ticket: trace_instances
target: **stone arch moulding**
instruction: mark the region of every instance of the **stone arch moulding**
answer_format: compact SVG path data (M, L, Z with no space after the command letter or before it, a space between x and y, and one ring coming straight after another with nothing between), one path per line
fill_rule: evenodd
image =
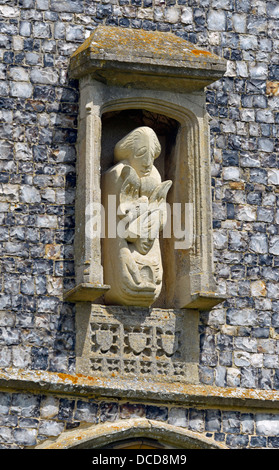
M176 120L178 124L176 140L168 164L173 186L170 192L170 202L181 203L182 217L190 235L180 250L174 247L176 241L172 235L165 243L165 251L168 255L167 274L171 280L159 308L170 308L208 310L222 301L216 294L213 273L211 215L210 166L208 125L205 107L205 87L223 76L226 69L226 61L170 33L149 32L111 27L98 26L94 32L71 57L70 76L79 80L80 88L80 107L77 149L78 158L77 165L75 257L76 286L65 294L65 300L75 302L100 302L101 297L111 287L104 282L102 258L102 239L90 235L94 218L94 203L102 202L101 185L103 116L118 111L137 109L161 115ZM187 206L189 210L185 215L182 208Z
M116 422L105 423L97 425L82 426L81 428L63 432L56 440L48 440L35 447L37 449L100 449L110 448L117 444L118 446L122 442L125 446L126 440L139 439L152 439L163 448L168 449L228 449L225 445L205 436L202 434L162 422L140 418L124 420Z

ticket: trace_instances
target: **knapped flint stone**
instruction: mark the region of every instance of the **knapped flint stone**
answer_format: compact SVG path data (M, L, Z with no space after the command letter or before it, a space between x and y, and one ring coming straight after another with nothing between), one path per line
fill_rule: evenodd
M168 411L167 407L163 407L151 405L147 405L146 408L146 418L149 419L165 421L168 419Z
M24 429L15 429L13 434L14 436L15 441L20 445L25 446L33 446L36 444L37 440L37 429L26 429L22 428Z
M146 405L142 404L125 403L125 404L120 405L120 417L125 419L130 418L132 418L145 417L146 411Z
M91 402L85 402L81 400L77 402L77 405L76 410L74 415L74 419L80 421L80 422L84 421L86 422L97 423L98 421L97 413L98 411L98 406L96 403L89 401Z
M243 435L239 434L239 435L232 434L228 434L226 438L226 444L231 448L240 449L244 449L248 446L249 440L249 436L247 435Z
M109 403L105 403L105 402L100 404L100 422L110 421L114 421L118 418L119 414L119 408L118 403L113 402Z
M218 410L207 410L205 416L205 430L209 431L213 431L217 432L221 430L221 412Z
M52 437L59 436L64 429L64 425L65 426L63 422L59 423L54 421L42 420L40 423L39 429L38 431L40 435L49 437L54 436Z
M171 408L169 411L168 422L173 425L175 426L186 427L188 422L188 412L187 408L186 410L182 408Z
M191 409L189 411L189 429L194 430L192 431L203 432L204 430L205 425L204 420L204 412L203 410Z
M61 398L60 400L59 407L58 418L63 421L69 422L72 421L75 404L75 400L73 400L65 398Z
M32 367L30 343L35 348L53 344L46 332L55 325L53 309L60 311L61 300L48 303L43 300L51 294L49 283L57 276L60 281L67 282L73 274L73 265L60 260L44 259L41 245L58 243L72 245L74 228L66 225L58 205L64 209L71 197L63 200L64 178L54 180L56 171L60 172L59 162L75 162L74 135L56 128L57 146L52 141L52 126L59 114L76 116L78 95L75 82L67 82L65 77L70 53L80 45L84 35L96 26L96 12L103 23L143 30L172 31L181 38L191 41L197 50L202 45L231 61L227 76L218 81L207 94L208 110L211 115L212 146L223 153L223 162L218 160L214 169L215 224L216 273L222 287L232 295L222 311L203 316L203 322L214 322L219 365L200 367L201 382L229 387L254 386L267 390L279 388L279 372L277 359L279 327L277 225L278 213L273 223L271 219L272 210L278 206L274 197L279 183L276 155L277 146L278 96L267 95L267 70L275 86L279 78L276 58L277 22L279 11L277 2L270 0L255 5L255 15L251 15L252 1L236 0L234 7L229 0L168 1L166 7L157 3L154 11L151 0L121 0L116 4L67 0L19 0L17 7L7 3L0 6L5 21L0 26L0 43L3 49L3 62L0 66L1 90L1 164L0 171L1 193L1 223L0 246L2 257L0 312L1 344L0 361L1 367ZM24 403L22 394L0 393L1 425L1 446L31 445L34 440L32 421L20 420L21 431L13 433L17 415L29 415L35 426L36 406ZM250 447L278 447L278 430L267 412L265 434L254 436L254 421L245 427L242 418L240 432L250 434ZM240 226L224 227L228 216L235 217L228 222L235 222L236 204L245 205L245 198L248 205L256 206L256 220L239 220ZM214 437L233 447L248 446L247 436L215 432ZM60 329L57 348L73 351L71 327L56 323ZM73 368L74 359L61 353L58 357L49 353L48 368ZM249 375L248 367L237 369L232 357L234 342L256 370ZM224 166L241 168L240 181L234 181L228 170L225 196L218 191ZM183 425L187 409L169 413L169 423ZM94 417L94 411L86 413L86 403L77 405L78 418ZM246 348L249 336L259 344L260 354ZM225 323L225 315L233 333L221 336L220 332ZM49 227L45 215L57 216L57 226ZM204 343L213 354L212 330ZM41 418L57 418L57 402L49 415ZM141 405L135 405L126 412L141 413ZM245 183L238 193L229 184ZM42 355L36 364L44 368L46 355ZM113 11L122 16L124 6L128 17L112 16ZM210 363L213 357L208 354L202 358ZM29 81L32 67L32 80L38 80L34 84ZM74 188L74 179L66 181ZM46 118L52 125L43 126ZM72 305L67 304L69 313L73 311ZM210 29L207 35L209 12L210 18ZM63 257L71 252L63 249ZM242 277L241 266L247 271ZM268 37L263 36L268 26ZM12 394L14 402L10 412Z

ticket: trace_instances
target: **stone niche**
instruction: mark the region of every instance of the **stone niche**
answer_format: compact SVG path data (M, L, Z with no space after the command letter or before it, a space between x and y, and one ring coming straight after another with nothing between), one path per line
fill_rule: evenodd
M213 272L210 160L209 149L209 133L205 102L205 87L223 76L226 69L226 61L172 34L99 26L71 57L70 76L79 80L80 92L77 164L75 257L76 287L65 294L65 301L76 302L77 350L77 373L100 377L133 378L157 381L179 381L197 383L199 354L198 323L200 310L209 310L223 300L216 293ZM149 128L155 132L161 147L160 155L154 161L155 172L161 182L172 181L166 197L168 224L169 229L158 237L163 270L160 292L153 303L144 304L131 300L127 305L107 300L112 286L106 281L110 278L105 260L108 238L105 228L96 236L96 226L99 222L95 208L103 202L105 174L114 164L114 150L117 143L133 130L140 127ZM171 209L179 206L180 231L177 227L177 213ZM108 221L113 215L106 212L102 216Z

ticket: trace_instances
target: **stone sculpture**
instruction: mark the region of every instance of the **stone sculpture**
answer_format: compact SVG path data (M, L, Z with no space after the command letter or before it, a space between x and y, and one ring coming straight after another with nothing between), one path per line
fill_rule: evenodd
M155 133L151 128L143 126L134 130L117 143L114 150L115 165L104 174L102 191L106 215L109 213L109 196L114 196L116 200L117 214L117 230L114 237L109 237L107 231L104 241L104 273L105 281L111 288L105 295L105 303L121 305L150 306L158 297L161 291L162 283L162 264L159 238L159 234L166 223L167 217L166 196L172 184L170 180L162 182L158 171L153 164L155 158L161 154L161 146Z

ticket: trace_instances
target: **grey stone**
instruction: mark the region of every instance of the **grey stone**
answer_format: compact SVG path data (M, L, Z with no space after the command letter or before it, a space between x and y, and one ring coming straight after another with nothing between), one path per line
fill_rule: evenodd
M3 392L1 392L0 395L0 413L3 415L5 415L9 413L10 406L11 404L11 395Z
M42 435L49 437L54 436L59 436L64 429L65 425L62 421L61 423L55 421L47 420L41 420L38 432Z
M223 429L225 432L234 433L239 433L240 431L240 414L239 412L229 411L224 411L223 414Z
M267 445L267 441L265 437L261 436L252 436L251 439L250 444L251 448L261 448L261 449L266 447Z
M257 434L262 435L269 436L274 435L278 435L279 429L279 422L278 417L279 416L266 413L258 413L255 418L256 426L256 430Z
M171 408L169 411L169 415L168 420L169 424L171 424L175 426L186 427L188 422L188 410L186 410L182 408Z
M269 252L273 254L278 255L279 253L279 236L273 236L275 237L271 237L269 244Z
M92 402L78 401L77 403L77 407L75 412L74 419L82 422L82 421L86 422L97 423L98 421L97 413L98 411L98 406L96 403Z
M208 26L209 30L218 31L225 31L226 29L226 15L224 11L220 10L210 10L208 14Z
M189 429L199 432L203 432L205 427L204 420L204 411L202 410L190 409L189 412Z
M15 413L24 417L29 417L34 418L39 416L39 409L40 397L35 395L17 393L12 396L12 399L11 410Z
M272 110L268 109L264 109L266 110L260 110L256 111L256 120L259 122L268 123L272 123L274 122L274 118Z
M247 388L257 388L257 382L258 382L257 378L256 369L252 369L251 367L246 367L244 366L241 370L241 380L240 382L242 387Z
M245 309L241 310L229 308L227 312L227 320L230 325L237 325L246 326L244 325L255 326L257 323L257 316L256 312L251 309Z
M241 49L247 50L252 49L250 50L254 50L257 48L258 44L257 39L255 36L251 35L243 35L245 36L240 36L240 45Z
M273 151L274 149L274 143L272 139L262 138L260 138L259 141L259 150L263 152L268 152L268 153Z
M83 41L84 39L84 32L82 27L73 25L69 25L66 29L66 40L69 41Z
M50 9L54 11L60 12L73 13L79 13L83 12L83 7L78 0L50 0Z
M207 410L205 416L205 430L208 431L213 431L217 432L221 430L221 412L218 410Z
M214 383L214 369L205 365L201 365L199 368L200 381L204 384L211 385ZM216 365L217 355L215 355L215 364L213 365Z
M193 22L193 12L191 8L187 7L183 7L182 9L181 18L181 22L184 24L192 24Z
M54 28L54 37L57 39L63 39L65 38L65 34L66 28L65 23L61 22L56 22Z
M241 431L244 433L250 434L254 434L254 418L253 414L249 413L242 413L240 417L241 427Z
M11 429L7 427L2 427L1 425L0 430L0 440L5 443L13 443L14 441L12 429Z
M237 449L244 449L248 446L249 442L249 436L245 435L238 435L228 434L226 439L226 443L230 448Z
M116 403L101 403L100 406L100 422L110 421L114 421L118 418L119 414L118 404ZM160 408L151 406L149 409L149 414L153 417L149 419L158 419L158 416L161 416L161 411L162 411L165 417L165 413Z
M11 365L11 352L9 348L7 347L2 347L0 351L0 366L4 368L5 367L10 367Z
M273 184L278 185L279 183L279 170L275 169L273 169L268 171L268 180L269 184Z
M241 33L246 33L246 15L245 15L242 13L236 13L232 15L232 20L233 26L236 32Z
M267 253L268 251L268 245L267 236L263 234L259 234L251 236L250 245L250 249L255 252L258 253Z
M26 185L25 185L21 188L20 193L20 199L22 202L33 203L40 202L41 200L41 198L40 193L38 189L34 187Z
M49 1L47 0L36 0L36 5L37 9L42 10L48 10L49 6Z
M14 367L21 369L27 369L30 367L31 363L31 355L30 348L24 348L20 346L14 346L12 350L12 363Z
M26 446L34 446L36 443L37 439L37 430L35 429L15 429L13 435L15 440L19 445Z
M59 399L55 397L51 396L47 396L42 399L41 406L41 417L44 418L52 418L57 417L59 409Z
M251 365L251 362L250 355L248 352L236 351L234 354L234 360L235 366L240 367L247 367Z
M51 85L57 85L58 81L58 75L56 71L50 70L45 69L33 68L30 73L31 82L36 83Z
M11 92L11 96L15 97L24 98L30 98L32 94L33 90L32 84L25 82L11 82L11 86L10 88Z
M220 357L219 358L220 366L217 366L216 371L216 376L215 380L216 386L223 387L227 386L226 385L226 382L227 370L225 366L224 361L223 363ZM231 361L229 361L230 366L231 365Z
M235 348L243 351L252 352L257 352L257 343L256 339L250 338L244 338L239 337L235 338Z
M31 34L31 23L27 21L22 21L20 24L20 29L19 31L21 36L29 37Z
M51 32L50 25L46 23L37 21L33 23L33 36L36 38L50 38L51 36Z

